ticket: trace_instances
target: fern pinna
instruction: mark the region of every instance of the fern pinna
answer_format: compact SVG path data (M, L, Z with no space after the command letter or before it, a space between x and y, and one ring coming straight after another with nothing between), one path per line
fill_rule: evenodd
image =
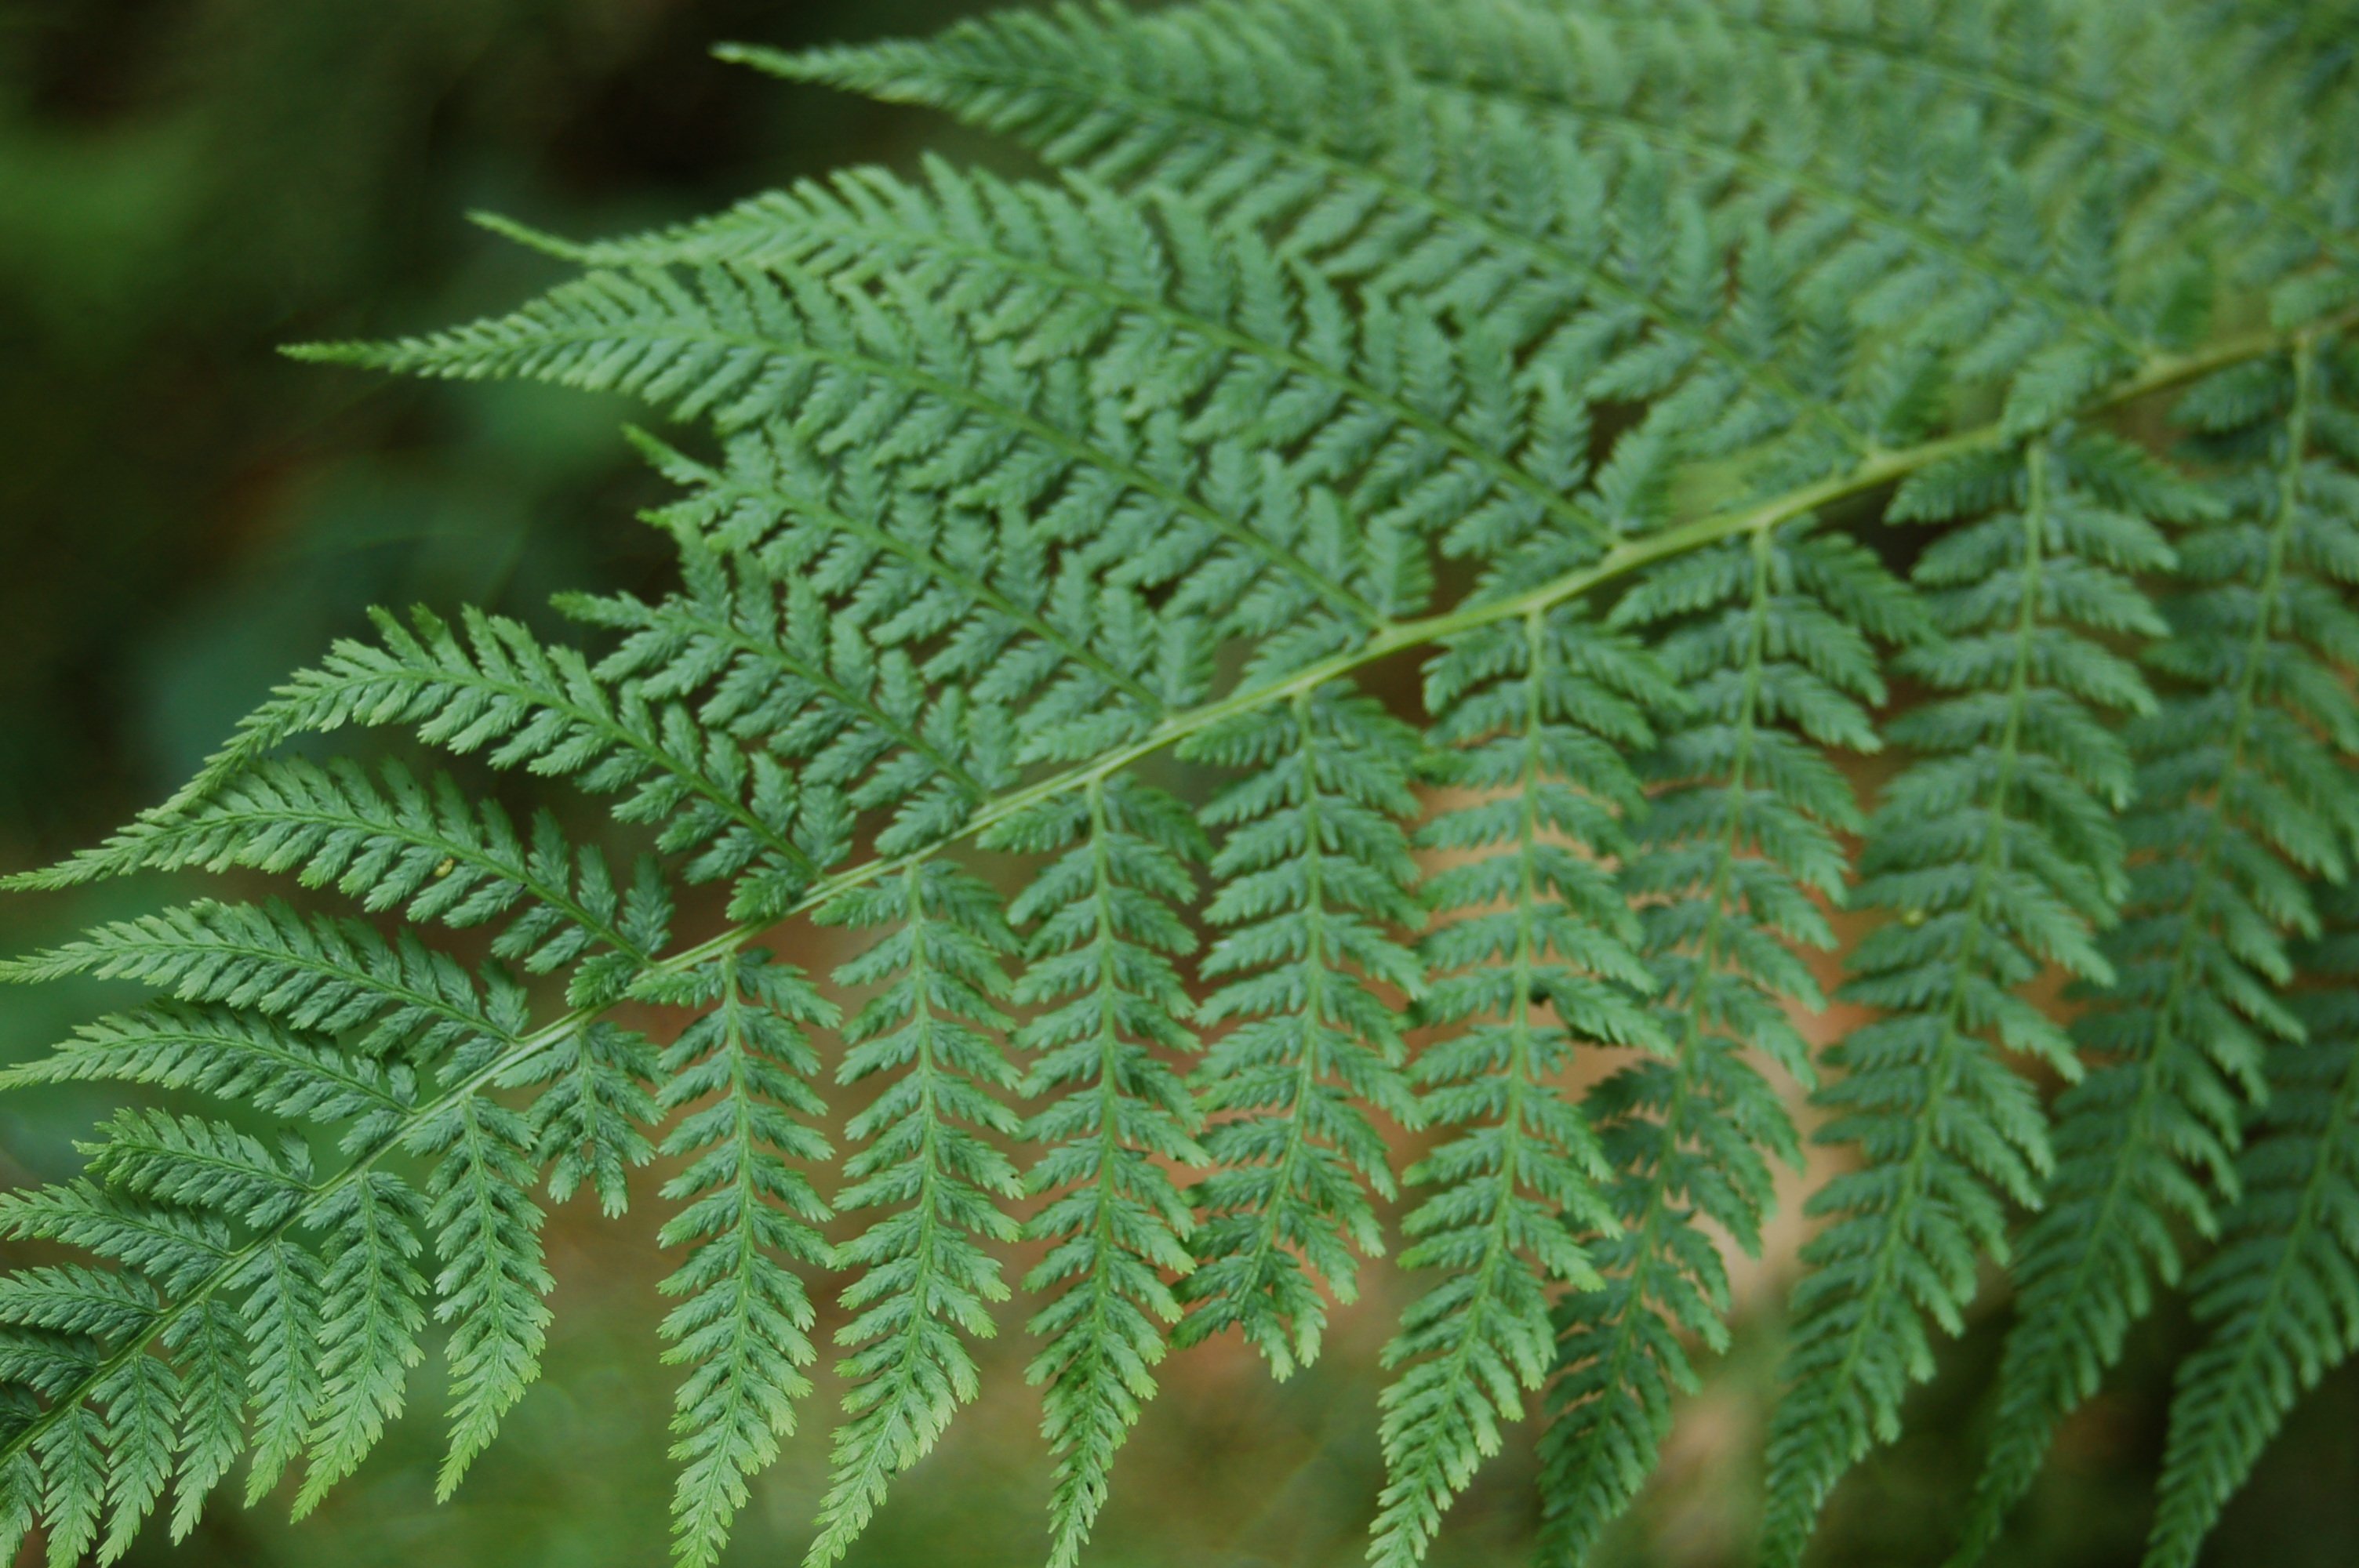
M1636 1494L1734 1307L1723 1243L1755 1247L1807 1130L1831 1147L1769 1443L1764 1561L1795 1563L1843 1474L1885 1440L1999 1263L2015 1296L1987 1460L1957 1562L1995 1547L2060 1424L2183 1270L2207 1340L2181 1376L2149 1561L2187 1563L2296 1397L2352 1349L2359 1268L2348 874L2359 839L2359 65L2337 0L1216 0L1008 13L922 41L738 59L781 76L929 106L1016 140L1049 173L848 170L663 232L582 244L494 223L581 272L516 313L432 336L302 355L441 378L528 377L639 395L668 427L635 438L678 498L651 515L681 558L668 593L561 600L587 647L480 611L390 613L277 690L186 787L101 847L11 881L29 891L166 870L289 880L296 901L207 899L110 925L5 970L147 988L8 1080L134 1086L77 1176L0 1206L19 1264L0 1286L0 1536L112 1561L163 1506L183 1534L245 1455L248 1501L289 1486L299 1513L362 1465L437 1346L450 1371L447 1492L535 1378L549 1314L541 1217L584 1187L619 1212L651 1162L668 1217L678 1557L709 1563L809 1400L823 1295L837 1299L843 1407L810 1562L835 1562L971 1399L1016 1274L1053 1461L1050 1561L1076 1563L1168 1353L1236 1331L1282 1377L1308 1364L1387 1250L1421 1281L1387 1350L1372 1560L1419 1563L1479 1465L1537 1422L1539 1562L1582 1562ZM425 760L439 751L603 800L625 856L579 840L578 803L513 815ZM1868 1020L1812 1051L1840 904L1858 911L1841 990ZM309 736L404 730L405 756L321 762ZM823 926L856 956L798 964ZM1854 757L1893 757L1866 801Z

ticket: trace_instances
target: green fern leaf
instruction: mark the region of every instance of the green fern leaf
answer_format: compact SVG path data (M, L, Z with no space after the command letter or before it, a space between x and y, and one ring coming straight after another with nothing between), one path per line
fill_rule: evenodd
M1554 1358L1549 1291L1560 1283L1593 1290L1603 1283L1572 1231L1619 1231L1602 1189L1612 1175L1587 1122L1550 1083L1580 1042L1663 1050L1663 1031L1640 1002L1656 982L1636 950L1638 925L1598 857L1625 849L1618 815L1639 807L1639 785L1620 751L1650 741L1647 714L1680 708L1678 693L1642 652L1562 611L1453 640L1427 672L1427 701L1448 754L1443 781L1459 789L1509 794L1440 816L1419 835L1427 848L1476 857L1435 875L1428 894L1444 920L1427 939L1424 1014L1448 1032L1413 1065L1424 1123L1444 1130L1446 1140L1408 1173L1411 1184L1437 1189L1406 1221L1405 1267L1443 1270L1446 1279L1407 1309L1384 1360L1403 1369L1380 1399L1387 1476L1369 1556L1387 1568L1421 1562L1442 1513L1546 1378Z
M1799 1163L1798 1135L1772 1085L1742 1053L1757 1049L1797 1080L1811 1081L1809 1047L1780 1005L1824 1006L1799 948L1832 949L1835 935L1810 896L1841 899L1848 865L1836 836L1865 826L1848 785L1821 748L1874 752L1881 744L1865 707L1886 700L1870 636L1913 644L1931 633L1919 602L1864 550L1791 524L1658 567L1615 606L1614 622L1625 628L1672 623L1661 657L1694 705L1693 717L1671 722L1647 771L1664 781L1638 826L1624 887L1645 903L1643 952L1658 977L1657 1012L1670 1054L1625 1067L1594 1091L1585 1108L1617 1176L1607 1194L1621 1227L1587 1241L1605 1285L1561 1302L1550 1423L1541 1441L1542 1492L1549 1515L1542 1549L1550 1561L1582 1562L1652 1469L1670 1423L1672 1398L1698 1382L1682 1335L1724 1349L1730 1286L1719 1250L1701 1227L1718 1227L1755 1255L1771 1200L1771 1159Z
M2300 956L2304 974L2332 977L2332 987L2302 993L2292 1000L2306 1038L2273 1046L2266 1068L2271 1094L2240 1163L2239 1199L2221 1221L2227 1243L2196 1272L2190 1288L2197 1316L2212 1328L2212 1337L2181 1366L2154 1525L2146 1557L2147 1568L2186 1568L2293 1403L2332 1368L2359 1350L2359 995L2348 982L2354 970L2354 919L2359 910L2348 890L2336 889L2321 899L2332 935Z
M2162 712L2130 733L2140 767L2138 805L2125 827L2140 857L2126 920L2107 951L2122 979L2075 1027L2080 1043L2107 1063L2058 1106L2063 1154L2043 1217L2024 1238L2020 1303L2001 1377L1998 1418L1962 1558L1984 1551L2038 1471L2058 1422L2093 1388L2153 1298L2149 1271L2175 1283L2181 1265L2173 1221L2212 1230L2214 1192L2233 1196L2244 1102L2265 1098L2263 1069L2272 1041L2299 1041L2302 1025L2273 992L2293 975L2285 943L2316 925L2303 875L2343 876L2359 833L2359 785L2349 772L2359 745L2359 713L2341 684L2359 655L2359 623L2339 596L2359 575L2359 534L2312 428L2332 391L2330 371L2305 347L2290 359L2198 384L2180 411L2234 468L2180 547L2184 589L2169 605L2174 636L2154 646L2148 661L2175 691Z
M370 1172L340 1188L315 1207L310 1222L329 1238L328 1261L318 1280L316 1384L318 1393L304 1442L310 1459L293 1508L298 1519L312 1510L332 1487L353 1473L405 1405L408 1373L423 1357L416 1339L426 1320L421 1302L428 1290L413 1261L423 1248L418 1229L427 1219L426 1206L415 1191L388 1173ZM277 1305L288 1329L299 1327L299 1315L314 1309L300 1296L304 1284L289 1281L292 1289ZM267 1370L258 1390L275 1399L294 1391L305 1380L286 1373L277 1389ZM267 1317L255 1317L255 1330L267 1333ZM292 1357L304 1354L298 1344L282 1351ZM282 1353L279 1345L269 1344L263 1354Z
M559 601L582 647L485 613L386 615L271 696L186 787L101 847L9 885L50 890L147 870L288 876L305 904L198 903L103 926L0 978L127 979L153 991L0 1078L201 1096L105 1120L82 1177L0 1198L0 1237L42 1249L0 1281L0 1545L42 1530L54 1561L121 1554L169 1487L180 1531L245 1451L255 1498L299 1467L299 1514L359 1465L404 1407L433 1302L454 1385L447 1491L534 1377L548 1321L537 1187L622 1210L634 1165L669 1160L676 1554L711 1565L807 1394L814 1311L799 1270L842 1263L844 1412L810 1561L833 1563L975 1390L1021 1166L1057 1568L1076 1564L1165 1353L1234 1328L1281 1374L1305 1363L1384 1244L1391 1122L1431 1126L1403 1261L1438 1273L1389 1348L1375 1561L1422 1561L1451 1503L1539 1393L1543 1556L1583 1555L1653 1468L1676 1394L1727 1329L1722 1234L1753 1241L1795 1134L1768 1071L1813 1077L1789 1011L1819 1003L1804 959L1846 893L1887 915L1852 956L1849 999L1883 1014L1829 1050L1818 1098L1861 1162L1828 1184L1769 1461L1768 1560L1793 1563L1840 1476L1895 1423L2019 1205L2037 1206L1973 1545L1985 1543L2193 1228L2231 1227L2197 1291L2216 1342L2190 1366L2153 1552L2183 1563L2302 1384L2348 1348L2341 1013L2294 957L2357 849L2359 136L2346 5L2014 0L1210 0L1012 13L919 42L743 59L951 113L1014 135L1055 178L853 170L750 200L706 222L586 245L492 224L581 270L522 309L450 332L301 354L446 377L516 376L629 392L701 428L636 443L677 497L648 515L681 562L672 589ZM810 1033L840 1022L816 985L751 945L813 919L875 933L831 989L868 989L837 1076L875 1088L834 1167ZM588 798L616 834L496 806L430 770L285 754L365 726ZM1830 752L1911 752L1865 826ZM1877 519L1934 524L1903 590L1858 535ZM1588 1047L1630 1051L1577 1108L1557 1078ZM2069 1040L2032 988L2054 970L2079 977ZM690 1014L665 1047L625 1028L625 1004ZM2068 1080L2057 1135L2015 1055ZM2145 406L2183 390L2174 449ZM1424 660L1425 712L1390 678ZM727 920L672 946L685 912Z
M983 1339L995 1334L989 1306L1009 1293L984 1241L1013 1242L1021 1229L994 1205L1023 1191L1016 1168L984 1135L1014 1136L1020 1123L999 1099L1018 1079L989 1033L1010 1025L995 1000L1008 990L1001 956L1016 946L990 887L936 861L842 897L818 914L827 924L894 927L892 934L835 973L847 989L885 982L886 989L851 1022L837 1081L848 1085L885 1072L900 1075L846 1130L866 1146L846 1163L839 1212L896 1206L836 1252L836 1267L864 1271L841 1297L852 1318L839 1332L847 1417L835 1434L832 1475L806 1563L817 1568L839 1560L872 1518L892 1476L929 1453L957 1410L979 1391L978 1368L959 1335Z
M310 1250L281 1238L260 1248L230 1282L230 1289L245 1292L243 1306L252 1376L248 1402L252 1414L253 1439L245 1499L250 1508L271 1490L305 1449L314 1414L322 1408L323 1358L315 1353L324 1337L323 1270ZM338 1328L354 1325L348 1298L339 1296ZM346 1251L344 1269L364 1264L367 1254ZM395 1357L401 1372L416 1358L413 1351ZM360 1383L350 1379L339 1391L350 1394Z
M1941 636L1903 656L1901 667L1944 696L1891 726L1888 736L1926 754L1888 789L1870 829L1857 902L1898 915L1859 945L1845 995L1886 1013L1827 1053L1843 1075L1817 1096L1835 1115L1819 1137L1859 1146L1864 1168L1830 1180L1810 1206L1836 1218L1804 1252L1815 1271L1799 1286L1787 1392L1772 1425L1765 1558L1774 1564L1798 1561L1827 1493L1874 1442L1891 1441L1906 1389L1931 1370L1925 1316L1957 1333L1982 1252L2004 1250L2006 1200L2034 1206L2052 1162L2045 1118L2028 1084L2007 1070L1998 1052L2032 1056L2071 1079L2080 1068L2063 1032L2017 992L2049 963L2102 984L2114 978L2090 932L2114 920L2123 892L2122 843L2107 814L2130 794L2130 762L2097 709L2152 710L2136 670L2098 644L2092 633L2160 633L2163 624L2125 573L2167 567L2169 547L2109 481L2114 449L2038 444L1993 476L1940 476L1901 491L1895 511L1920 518L1995 482L2010 492L2001 509L1930 546L1916 568Z
M538 1231L544 1217L528 1195L535 1174L529 1157L535 1136L523 1116L472 1097L419 1126L405 1141L409 1152L436 1162L428 1182L428 1218L443 1267L436 1279L436 1319L452 1325L448 1349L453 1400L451 1446L437 1478L438 1498L456 1490L467 1466L495 1434L498 1421L536 1378L549 1313L542 1299L554 1285L543 1263Z
M194 1528L211 1494L229 1475L246 1445L245 1406L251 1368L245 1326L226 1303L212 1298L195 1313L168 1328L161 1337L162 1349L184 1366L179 1417L178 1458L170 1527L173 1541L183 1541Z
M825 1200L788 1160L825 1160L827 1141L806 1123L824 1108L808 1083L819 1066L801 1028L836 1022L835 1010L814 993L800 975L756 951L727 955L685 975L658 1000L709 1008L664 1054L661 1102L668 1112L701 1105L677 1122L664 1142L665 1154L691 1161L665 1188L666 1197L685 1205L661 1232L664 1246L693 1248L688 1260L663 1283L665 1293L685 1298L665 1319L666 1361L691 1368L675 1399L673 1458L683 1465L674 1496L675 1558L688 1568L702 1568L717 1560L732 1518L746 1500L748 1477L776 1459L779 1439L793 1430L793 1402L810 1390L802 1369L817 1357L808 1335L816 1314L788 1260L822 1266L832 1252L817 1227L830 1217Z
M397 762L385 765L381 784L353 763L271 759L230 776L210 795L172 816L151 816L105 845L48 872L11 880L13 885L52 889L138 871L240 866L294 875L306 886L334 885L373 913L400 908L411 922L468 927L514 914L493 952L538 975L571 965L594 948L604 948L595 979L576 981L577 1000L612 994L665 943L670 903L650 865L643 865L637 885L625 892L595 850L573 850L548 814L537 816L529 847L495 805L472 806L447 776L424 784Z
M1250 773L1210 802L1201 818L1226 834L1212 868L1218 887L1208 917L1227 928L1199 967L1205 976L1235 976L1201 1007L1204 1025L1236 1022L1212 1047L1197 1077L1200 1105L1214 1120L1202 1143L1214 1170L1188 1194L1201 1217L1191 1241L1197 1265L1179 1292L1190 1313L1173 1336L1183 1348L1234 1326L1282 1378L1316 1358L1326 1315L1320 1286L1347 1303L1356 1298L1354 1254L1380 1256L1384 1244L1369 1191L1389 1199L1396 1192L1385 1142L1359 1106L1413 1125L1417 1111L1400 1071L1405 1048L1394 1011L1374 987L1414 998L1423 987L1415 958L1385 934L1421 917L1408 888L1416 875L1400 822L1418 809L1408 782L1417 758L1417 736L1365 698L1332 687L1300 693L1290 705L1204 730L1188 742L1183 756Z
M1184 1022L1194 1011L1171 957L1192 947L1192 938L1169 906L1193 892L1187 861L1203 857L1201 829L1177 801L1118 774L1089 782L1079 795L994 827L985 847L1055 858L1009 910L1027 937L1027 966L1013 992L1016 1005L1039 1011L1017 1031L1017 1046L1032 1057L1023 1089L1048 1103L1025 1124L1024 1140L1046 1151L1025 1177L1027 1191L1049 1197L1026 1229L1049 1249L1023 1282L1047 1298L1028 1327L1045 1344L1027 1372L1043 1389L1043 1431L1058 1461L1051 1503L1051 1568L1071 1568L1103 1501L1113 1458L1155 1387L1151 1369L1165 1354L1163 1325L1179 1321L1182 1309L1162 1274L1189 1272L1190 1207L1159 1162L1201 1166L1207 1158L1192 1135L1201 1113L1165 1056L1196 1047Z

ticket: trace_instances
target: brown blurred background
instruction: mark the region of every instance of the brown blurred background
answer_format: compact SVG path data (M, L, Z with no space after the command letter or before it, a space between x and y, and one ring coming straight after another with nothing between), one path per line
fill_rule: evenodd
M632 514L658 493L615 435L623 406L551 389L394 384L281 361L276 344L438 325L514 301L554 271L462 221L476 207L578 235L687 217L789 176L859 160L908 164L920 144L1022 167L929 117L767 82L708 58L723 38L789 45L925 30L985 7L973 0L0 0L0 870L33 866L93 839L178 784L277 679L363 624L371 603L486 604L544 624L550 590L660 585L665 562ZM182 1564L632 1568L665 1562L669 1379L657 1365L653 1182L636 1215L612 1226L580 1201L551 1217L559 1314L544 1378L451 1506L430 1503L441 1376L430 1361L413 1386L413 1415L313 1521L289 1529L278 1500L249 1512L223 1503L177 1552L152 1529L133 1560ZM1323 1366L1278 1388L1231 1343L1181 1357L1123 1461L1093 1561L1108 1568L1308 1568L1356 1563L1376 1484L1374 1357L1403 1285L1379 1267L1360 1306L1340 1314ZM1745 1562L1777 1354L1777 1304L1801 1227L1790 1222L1748 1282L1737 1346L1688 1406L1656 1487L1605 1553L1608 1563L1714 1568ZM1023 1568L1040 1560L1046 1475L1012 1310L983 1401L897 1494L853 1563ZM2075 1422L2007 1563L2076 1568L2133 1562L2182 1317L2167 1310L2141 1333L2111 1391ZM1840 1493L1820 1551L1827 1564L1937 1563L1965 1490L2005 1303L1992 1299L1942 1379L1916 1401L1913 1432ZM2220 1564L2337 1568L2359 1562L2359 1379L2346 1371L2304 1409L2218 1537ZM825 1379L799 1438L745 1512L732 1562L798 1560L824 1465ZM0 1169L10 1184L69 1174L100 1099L60 1091L0 1103ZM1497 1463L1454 1516L1436 1567L1522 1563L1533 1517L1526 1465ZM16 953L159 896L147 886L0 901L0 950ZM0 1055L40 1051L104 999L94 987L0 995Z

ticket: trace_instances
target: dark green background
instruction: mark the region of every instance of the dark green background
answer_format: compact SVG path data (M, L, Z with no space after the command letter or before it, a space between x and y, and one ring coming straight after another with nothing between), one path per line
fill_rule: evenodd
M0 0L0 870L32 866L90 841L179 783L274 681L364 624L370 603L485 604L540 622L551 589L659 584L665 563L632 514L658 494L615 435L621 406L547 389L397 385L279 360L277 343L426 328L512 302L553 270L462 221L476 207L578 235L690 216L788 177L863 160L908 164L919 144L1017 163L925 116L770 82L709 59L720 38L788 45L925 30L982 5L937 0ZM289 1529L281 1498L249 1512L225 1501L178 1554L152 1529L135 1557L187 1563L623 1568L664 1562L669 1377L656 1363L652 1181L637 1215L610 1226L580 1201L552 1216L549 1250L560 1284L547 1375L452 1505L431 1504L440 1372L429 1359L388 1448L310 1523ZM1365 1304L1341 1316L1323 1369L1277 1390L1230 1346L1185 1357L1122 1463L1094 1561L1109 1567L1353 1564L1375 1486L1373 1357L1398 1283L1377 1270ZM1011 1313L984 1402L898 1493L854 1563L1026 1565L1039 1560L1045 1473ZM1676 1437L1662 1481L1616 1541L1612 1562L1701 1567L1744 1561L1777 1329L1756 1313ZM2010 1563L2096 1565L2132 1560L2181 1321L2169 1314L2144 1334L2116 1389L2073 1423ZM1971 1471L1976 1395L1987 1385L1997 1322L1988 1312L1904 1442L1841 1493L1821 1551L1828 1563L1936 1563ZM2343 1376L2299 1421L2219 1538L2222 1564L2343 1568L2359 1560L2359 1379ZM824 1379L805 1433L746 1510L733 1562L794 1561L823 1470ZM68 1174L99 1098L57 1092L0 1103L0 1157L9 1184ZM1462 1506L1437 1564L1516 1563L1530 1524L1526 1468L1508 1459ZM0 901L0 950L19 951L158 896L145 886ZM0 995L0 1054L38 1051L99 999L93 989Z

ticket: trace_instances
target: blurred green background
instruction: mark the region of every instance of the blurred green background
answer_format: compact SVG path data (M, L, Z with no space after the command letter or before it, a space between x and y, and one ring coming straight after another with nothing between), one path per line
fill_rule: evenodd
M462 221L476 207L578 235L687 217L788 177L852 161L908 162L920 144L1013 162L922 115L772 83L712 61L708 44L729 38L787 45L925 30L984 7L974 0L0 0L0 870L36 865L93 839L178 784L268 687L385 603L486 604L543 623L549 591L660 583L665 562L633 514L658 494L615 435L622 406L547 389L400 385L290 364L276 344L434 326L512 302L552 270ZM414 1384L413 1412L375 1460L308 1523L223 1503L178 1552L151 1530L135 1562L616 1568L665 1562L669 1377L656 1365L654 1202L616 1226L580 1201L553 1215L548 1240L560 1291L545 1379L452 1505L431 1504L440 1373L430 1363ZM1401 1286L1377 1269L1364 1303L1341 1314L1323 1368L1278 1388L1227 1344L1183 1357L1122 1462L1093 1561L1111 1568L1355 1564L1376 1483L1374 1357ZM1611 1563L1708 1568L1745 1560L1790 1244L1753 1274L1737 1346L1690 1406L1655 1489L1612 1545ZM984 1400L897 1495L853 1563L1020 1567L1039 1561L1046 1472L1011 1311ZM2008 1562L2061 1567L2133 1562L2182 1317L2166 1312L2142 1334L2124 1376L2073 1424ZM1841 1565L1936 1563L1967 1485L2001 1304L1994 1303L1919 1406L1912 1434L1844 1487L1820 1557ZM2219 1563L2337 1568L2359 1562L2359 1378L2345 1374L2306 1408L2218 1537ZM0 1104L0 1158L9 1184L68 1175L99 1101L60 1092ZM744 1516L733 1563L795 1562L824 1465L823 1437L807 1430ZM1436 1566L1522 1563L1533 1523L1527 1467L1506 1459L1459 1509ZM18 952L157 896L148 886L0 902L0 950ZM0 997L0 1054L31 1054L89 1012L94 993L58 988Z

